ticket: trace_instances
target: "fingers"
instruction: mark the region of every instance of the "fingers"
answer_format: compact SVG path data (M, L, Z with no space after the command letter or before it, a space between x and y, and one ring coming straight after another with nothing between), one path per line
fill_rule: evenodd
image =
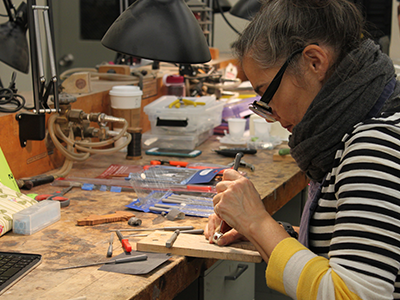
M209 240L213 238L212 237L217 227L220 225L221 221L221 219L216 215L214 214L209 216L208 223L205 228L204 233L205 237Z
M242 177L239 172L232 169L228 169L224 170L224 171L222 180L231 181L236 180Z
M218 245L221 246L225 246L230 244L239 240L242 240L244 237L234 229L231 229L231 230L223 234L223 235L218 241Z

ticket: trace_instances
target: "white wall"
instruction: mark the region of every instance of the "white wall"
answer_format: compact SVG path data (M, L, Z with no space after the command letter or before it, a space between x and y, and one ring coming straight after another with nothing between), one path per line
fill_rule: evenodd
M389 53L390 56L395 63L398 63L400 60L400 38L399 25L397 13L398 9L398 2L395 0L393 0L392 19L392 24L391 43Z
M220 14L215 14L214 47L218 48L222 52L230 52L230 44L237 38L237 34L227 25ZM397 9L398 1L393 0L392 36L390 50L390 55L396 63L400 63L400 36L397 15ZM31 77L30 73L27 75L17 71L17 87L19 91L27 91L32 90ZM232 25L240 32L244 29L248 22L248 21L231 15L227 12L225 15ZM4 86L8 86L13 69L0 62L0 77L2 80ZM17 7L23 0L13 0L14 5ZM4 6L0 4L0 13L5 14ZM5 23L8 18L0 18L0 23ZM239 0L227 0L233 5ZM38 4L40 4L40 0L39 0Z

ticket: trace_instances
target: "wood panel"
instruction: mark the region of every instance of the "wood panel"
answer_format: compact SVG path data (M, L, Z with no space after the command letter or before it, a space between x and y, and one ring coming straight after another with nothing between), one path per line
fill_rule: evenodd
M157 231L153 233L137 242L137 250L144 251L162 253L170 253L176 255L181 255L193 257L208 258L249 262L258 263L262 261L260 254L256 250L254 246L248 242L235 243L225 247L221 247L215 244L210 244L203 235L185 234L179 234L171 249L166 247L166 242L172 234L171 232Z

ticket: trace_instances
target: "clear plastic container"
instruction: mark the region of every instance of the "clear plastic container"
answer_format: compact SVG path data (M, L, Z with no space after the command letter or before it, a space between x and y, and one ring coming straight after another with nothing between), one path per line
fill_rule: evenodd
M17 234L30 235L52 224L57 221L61 218L60 208L60 204L58 201L48 200L43 200L34 205L24 209L18 212L13 215L13 232Z
M179 75L167 75L165 83L167 87L167 95L173 95L179 97L185 97L186 95L186 90L184 81L184 77Z

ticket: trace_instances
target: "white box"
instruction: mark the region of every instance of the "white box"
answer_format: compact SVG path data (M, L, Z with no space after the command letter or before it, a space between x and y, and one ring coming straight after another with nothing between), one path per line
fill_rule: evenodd
M195 97L185 97L182 99L192 101L205 103L205 105L187 105L181 104L179 108L175 107L176 106L168 107L179 98L175 96L163 96L144 107L144 111L148 116L153 134L165 134L169 135L192 134L200 134L220 125L222 120L222 111L224 106L224 102L215 100L217 99L213 96Z
M17 234L30 235L56 222L61 219L60 206L60 202L51 200L43 200L34 205L33 205L18 212L13 215L13 232Z

